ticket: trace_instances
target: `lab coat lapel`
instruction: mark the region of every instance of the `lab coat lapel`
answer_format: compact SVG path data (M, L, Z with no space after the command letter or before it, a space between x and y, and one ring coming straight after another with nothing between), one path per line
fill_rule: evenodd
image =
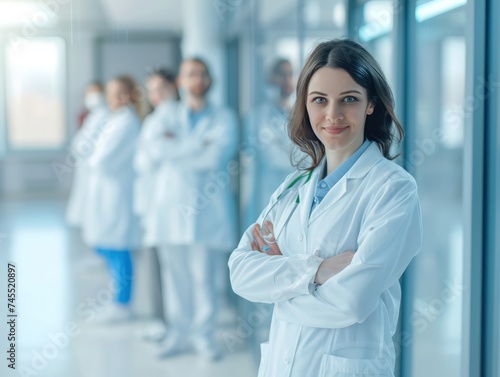
M183 135L189 135L189 134L191 130L191 126L189 120L188 106L183 103L179 103L179 121L182 131L181 131Z
M199 122L192 131L194 135L203 135L207 129L212 124L215 113L212 107L208 104L206 105L209 106L209 107L205 116L199 120Z
M307 232L309 221L310 210L312 205L312 201L314 197L315 189L317 183L320 175L324 167L325 161L324 158L316 168L315 168L310 180L304 184L302 183L298 191L300 199L299 210L301 225L301 229L303 229L305 235Z
M348 190L349 180L364 178L372 168L383 159L383 157L376 143L374 141L359 158L349 171L342 178L327 194L314 210L309 218L309 223L313 222L346 194Z
M331 206L341 199L347 191L347 180L345 175L334 187L330 189L330 190L324 198L316 207L311 214L309 218L309 223L313 222L313 221L327 210Z

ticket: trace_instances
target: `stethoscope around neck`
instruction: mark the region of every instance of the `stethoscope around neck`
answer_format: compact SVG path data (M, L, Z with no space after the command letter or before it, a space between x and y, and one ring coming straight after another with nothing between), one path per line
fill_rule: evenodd
M305 184L310 180L313 172L313 168L308 172L300 175L293 180L278 196L276 201L267 211L261 221L260 226L259 233L263 240L268 244L275 244L286 226L290 220L292 215L295 211L297 207L300 203L300 196L298 192L297 195L294 206L290 212L288 216L276 237L275 238L273 232L268 229L265 225L267 218L270 213L283 197L294 188L299 181L306 177ZM295 191L298 191L298 188L295 188Z

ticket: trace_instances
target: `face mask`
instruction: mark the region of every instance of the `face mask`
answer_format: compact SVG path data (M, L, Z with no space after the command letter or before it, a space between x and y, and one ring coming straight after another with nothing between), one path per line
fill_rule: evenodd
M85 97L85 107L90 111L105 105L105 102L104 95L101 93L94 92L94 93L87 94Z

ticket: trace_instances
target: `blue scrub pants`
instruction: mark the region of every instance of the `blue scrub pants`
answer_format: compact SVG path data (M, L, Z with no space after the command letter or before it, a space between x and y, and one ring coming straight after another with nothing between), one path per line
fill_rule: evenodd
M113 281L115 288L115 301L119 304L125 305L129 303L131 298L133 270L130 250L112 250L98 247L95 251L106 259Z

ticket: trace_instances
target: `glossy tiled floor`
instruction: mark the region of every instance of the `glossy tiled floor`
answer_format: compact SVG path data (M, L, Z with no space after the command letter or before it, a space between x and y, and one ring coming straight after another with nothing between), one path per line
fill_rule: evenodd
M98 305L105 300L102 292L107 283L107 273L102 261L83 245L77 232L68 229L64 220L65 201L57 199L39 198L0 202L0 278L1 322L5 323L6 289L6 271L8 260L16 265L17 283L17 373L8 369L3 355L0 366L1 376L15 375L49 377L71 377L184 376L217 377L234 376L244 377L256 375L256 367L250 353L243 348L231 351L224 343L224 335L236 332L235 313L228 309L222 311L218 334L221 347L226 355L220 362L210 363L192 354L165 360L156 359L156 345L141 340L137 333L146 326L148 319L142 318L136 321L118 325L101 325L90 312L99 312L103 307ZM6 337L2 333L0 340L3 352ZM7 330L4 323L0 330L6 334ZM96 300L97 304L93 310L92 305Z

